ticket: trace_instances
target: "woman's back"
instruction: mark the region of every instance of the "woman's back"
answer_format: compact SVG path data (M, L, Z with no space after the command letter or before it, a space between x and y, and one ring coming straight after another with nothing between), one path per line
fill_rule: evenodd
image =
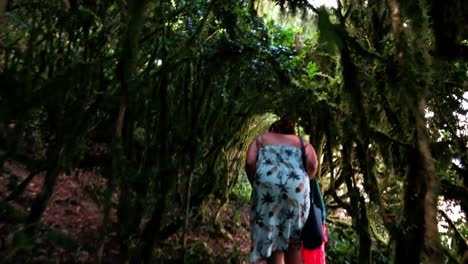
M263 146L270 145L281 145L292 146L300 149L301 145L300 144L299 137L296 135L283 134L275 133L267 133L260 136Z
M284 135L272 133L268 133L258 138L258 155L251 202L251 231L253 238L253 249L251 253L251 261L255 261L271 254L273 250L287 251L290 246L299 247L301 231L309 211L309 184L308 177L302 165L302 154L298 137L294 135Z
M269 132L257 137L249 144L246 157L246 174L252 186L250 221L252 245L250 257L251 263L260 260L266 260L270 263L284 263L286 254L287 263L301 263L300 247L301 243L301 234L310 206L310 196L309 178L314 177L317 166L316 154L312 146L308 142L303 142L305 154L307 172L304 170L301 139L296 135L294 123L286 119L281 119L273 123L269 128Z

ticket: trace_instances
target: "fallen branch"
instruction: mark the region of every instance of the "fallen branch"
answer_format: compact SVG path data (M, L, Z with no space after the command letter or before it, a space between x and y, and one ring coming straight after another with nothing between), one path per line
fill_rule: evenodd
M22 181L18 187L3 201L5 202L9 202L14 200L22 194L27 187L28 185L34 177L45 170L44 168L40 168L35 171L31 172L26 179Z

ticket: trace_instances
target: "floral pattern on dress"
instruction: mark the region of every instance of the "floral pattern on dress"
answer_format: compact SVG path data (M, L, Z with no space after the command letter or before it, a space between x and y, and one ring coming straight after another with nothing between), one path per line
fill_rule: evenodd
M290 245L300 245L301 237L301 232L309 212L310 204L309 196L310 194L309 179L303 167L302 162L301 149L292 146L274 145L268 145L260 148L258 154L256 175L254 180L251 200L250 223L252 242L250 257L250 261L253 262L270 257L273 250L286 251Z

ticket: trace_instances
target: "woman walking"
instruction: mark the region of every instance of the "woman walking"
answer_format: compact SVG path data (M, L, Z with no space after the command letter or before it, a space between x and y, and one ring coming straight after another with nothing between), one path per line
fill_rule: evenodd
M246 171L248 179L252 186L251 209L250 216L251 240L252 244L250 256L251 263L265 260L270 264L297 264L302 263L301 248L301 232L308 215L310 206L310 193L309 180L313 178L317 169L317 158L313 146L305 141L306 168L304 168L302 160L301 143L302 139L295 134L294 124L285 118L272 123L267 133L258 136L249 144L246 160Z

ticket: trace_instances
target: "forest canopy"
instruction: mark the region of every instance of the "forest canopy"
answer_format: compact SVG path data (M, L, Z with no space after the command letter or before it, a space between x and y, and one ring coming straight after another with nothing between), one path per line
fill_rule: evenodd
M466 263L468 259L468 231L466 220L468 199L468 2L463 0L373 1L338 0L334 6L318 6L314 1L218 0L171 1L153 0L129 1L68 0L61 1L0 0L0 193L0 257L8 263L38 263L38 255L45 256L43 262L112 263L114 257L123 263L246 263L246 256L235 248L219 260L205 252L207 245L190 239L189 232L199 226L209 226L214 233L234 237L249 227L240 225L229 231L229 217L221 217L226 208L236 211L248 203L250 187L243 172L247 144L277 117L289 117L315 147L320 162L317 174L328 211L327 223L330 239L326 250L328 263ZM86 177L84 197L92 200L100 217L92 220L95 230L84 227L85 242L47 223L45 213L56 201L54 194L73 179ZM179 251L166 249L175 236ZM83 249L90 253L86 260L76 257ZM54 246L45 247L43 242L50 240Z

